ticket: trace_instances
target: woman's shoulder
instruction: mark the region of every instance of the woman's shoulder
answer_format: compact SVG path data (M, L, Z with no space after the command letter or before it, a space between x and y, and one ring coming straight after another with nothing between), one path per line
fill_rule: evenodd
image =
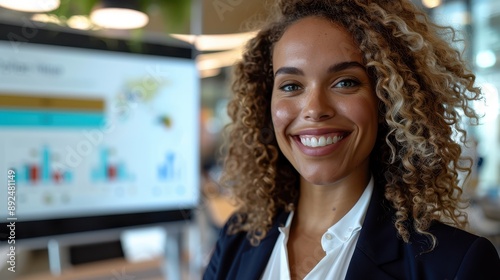
M497 276L500 276L500 272L498 269L500 262L499 254L492 242L485 238L464 230L439 222L434 222L428 230L436 239L436 244L434 248L429 251L431 243L428 237L414 233L410 241L411 246L416 254L416 260L422 264L435 264L427 267L435 267L442 271L454 271L461 275L463 279L469 279L464 276L474 276L473 279L481 279L481 277L477 278L473 275L477 273L487 275L492 273Z
M237 212L232 215L220 230L215 249L214 255L218 255L222 258L229 259L234 259L241 255L244 251L253 250L263 250L261 245L264 243L268 245L273 244L279 234L278 227L283 226L290 212L279 211L274 218L271 227L267 232L265 237L257 244L253 244L250 240L250 232L245 230L243 225L247 222L248 216L244 213ZM235 230L235 224L239 225L239 229Z
M442 252L454 252L460 255L464 255L473 246L478 246L482 248L495 249L494 245L487 239L468 231L444 223L439 221L433 221L428 231L434 237L436 242L433 251ZM410 240L410 244L421 254L425 255L432 243L432 239L427 235L419 234L414 231Z
M434 234L437 235L445 235L452 234L454 239L455 238L468 239L472 240L478 238L479 236L473 233L463 229L450 225L440 221L433 221L429 229L429 232Z
M230 243L234 246L234 243L240 243L248 241L248 236L249 232L242 229L235 232L234 233L232 229L235 224L241 225L245 223L248 217L248 215L244 213L237 212L232 214L224 225L221 229L219 233L219 241L223 241L225 243ZM289 214L290 213L283 210L279 210L273 220L273 223L270 228L267 235L274 229L280 226L283 226L285 221Z
M248 237L248 231L242 230L233 233L232 228L235 223L245 223L246 215L240 213L236 213L230 217L224 226L220 231L219 237L204 275L204 279L233 279L240 268L239 266L244 263L248 266L258 267L263 269L264 265L269 257L278 234L277 226L280 226L280 218L274 220L275 222L264 239L256 246L252 245ZM255 262L249 265L248 261ZM233 277L229 277L231 274Z
M236 223L241 223L241 219L246 219L245 215L237 212L232 214L225 223L224 226L220 228L219 232L218 241L218 245L224 247L228 246L233 248L239 244L245 243L247 239L246 237L248 233L247 231L241 230L234 232L232 229Z

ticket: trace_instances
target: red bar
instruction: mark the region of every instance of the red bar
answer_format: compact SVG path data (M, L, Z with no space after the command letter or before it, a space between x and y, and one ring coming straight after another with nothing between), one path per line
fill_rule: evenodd
M112 166L109 166L108 169L108 178L111 180L115 180L117 175L117 172L116 167Z
M60 183L62 180L62 174L57 171L54 171L53 175L53 179L55 183Z
M30 181L33 181L31 182L36 183L39 179L40 173L39 175L39 170L37 166L34 165L30 167Z

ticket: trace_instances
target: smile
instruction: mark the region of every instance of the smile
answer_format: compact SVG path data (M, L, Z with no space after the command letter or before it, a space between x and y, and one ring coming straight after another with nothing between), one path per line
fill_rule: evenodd
M315 136L317 137L311 136L300 136L300 140L303 145L309 147L323 147L325 146L334 144L338 142L344 138L344 136L342 135L337 135L335 136Z

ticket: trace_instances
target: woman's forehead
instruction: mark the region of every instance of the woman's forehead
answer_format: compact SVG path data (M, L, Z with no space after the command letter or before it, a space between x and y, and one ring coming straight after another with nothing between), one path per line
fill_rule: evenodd
M362 54L357 44L350 33L343 27L326 19L319 17L306 17L295 22L288 27L274 46L273 51L273 66L278 60L282 61L285 60L289 61L295 59L302 59L306 56L312 57L317 56L334 56L342 60L350 60L362 62Z

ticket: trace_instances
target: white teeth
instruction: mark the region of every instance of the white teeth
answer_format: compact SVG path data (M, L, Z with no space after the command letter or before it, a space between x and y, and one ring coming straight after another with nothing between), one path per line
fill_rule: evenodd
M321 136L318 141L318 146L325 146L326 144L326 140L324 136Z
M318 138L314 137L300 137L300 139L301 143L305 146L312 147L322 147L328 145L334 144L341 140L344 136L334 136L333 138L329 135L326 139L324 135Z
M318 140L314 137L312 137L310 141L311 143L311 147L317 147L318 145Z

